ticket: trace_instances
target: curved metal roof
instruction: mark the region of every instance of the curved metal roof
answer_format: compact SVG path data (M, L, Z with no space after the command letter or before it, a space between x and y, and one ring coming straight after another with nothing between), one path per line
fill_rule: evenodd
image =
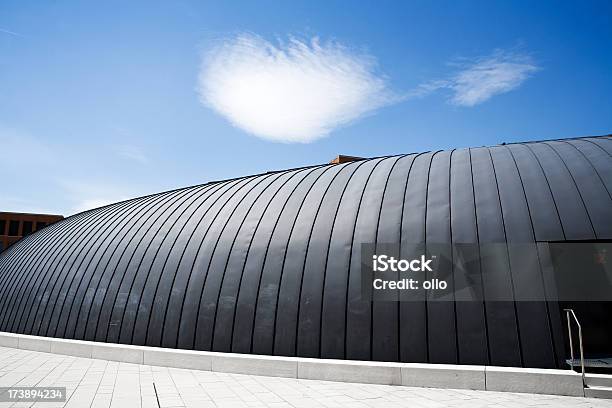
M232 352L347 359L555 367L562 353L561 323L554 307L542 302L475 302L369 303L359 299L359 250L362 242L402 243L439 242L467 243L522 242L612 238L612 138L596 137L411 154L277 172L190 187L126 201L72 216L25 238L0 255L0 331L120 343ZM505 273L511 274L515 260L510 252Z

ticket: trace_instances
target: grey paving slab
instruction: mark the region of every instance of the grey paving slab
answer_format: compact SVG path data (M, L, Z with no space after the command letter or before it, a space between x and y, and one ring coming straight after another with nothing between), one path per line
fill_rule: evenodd
M64 403L0 403L0 408L36 407L49 408L61 407L126 408L138 407L145 408L163 408L278 407L309 408L314 407L388 408L399 407L432 408L440 407L463 408L497 407L502 408L532 407L536 408L555 407L565 408L612 407L612 401L587 398L456 389L419 388L415 387L337 382L214 372L144 365L0 347L0 386L66 386L68 400Z

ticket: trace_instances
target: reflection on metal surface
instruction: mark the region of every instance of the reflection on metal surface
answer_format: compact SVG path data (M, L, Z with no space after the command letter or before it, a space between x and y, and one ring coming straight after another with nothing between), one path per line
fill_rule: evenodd
M552 275L546 268L558 254L545 251L545 242L612 239L612 139L600 137L408 154L276 172L201 185L134 199L71 216L26 237L0 255L0 330L46 336L198 350L343 359L539 367L563 367L565 362L563 314L557 302L540 300L544 286L530 271L541 271L544 277ZM425 296L414 302L371 302L361 299L361 252L363 243L398 243L403 254L427 243L444 243L453 254L441 253L439 279L447 279L454 301L441 301ZM609 348L605 333L595 334L588 337ZM525 242L531 245L525 250L513 250ZM596 261L608 259L606 254L597 253ZM449 269L453 262L465 269ZM583 310L571 305L582 318Z

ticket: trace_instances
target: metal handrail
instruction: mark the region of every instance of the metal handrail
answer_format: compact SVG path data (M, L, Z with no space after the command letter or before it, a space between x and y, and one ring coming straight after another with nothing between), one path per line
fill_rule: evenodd
M578 319L573 309L563 309L566 313L567 322L569 339L570 345L571 361L570 365L573 371L574 367L574 356L573 339L571 326L570 315L571 314L578 328L578 332L580 353L581 371L583 386L586 386L585 376L584 355L583 342L582 329Z

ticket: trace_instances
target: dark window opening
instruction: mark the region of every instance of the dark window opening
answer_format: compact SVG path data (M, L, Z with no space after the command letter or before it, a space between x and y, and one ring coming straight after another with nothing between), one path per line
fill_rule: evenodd
M37 222L36 225L36 230L39 230L45 227L48 224L45 222Z
M19 222L20 221L11 220L9 223L9 228L8 235L11 236L18 236Z
M609 341L612 337L612 325L610 325L610 317L612 313L612 302L606 300L597 292L602 291L609 291L612 285L612 240L603 239L601 240L582 240L550 242L550 253L555 269L556 285L560 285L573 288L588 293L585 287L595 294L593 300L583 299L570 300L562 299L559 303L564 328L567 323L564 309L573 309L585 333L584 342L585 358L606 358L612 356L612 345ZM564 329L564 335L568 343L567 329Z
M6 221L4 220L0 220L0 235L5 235Z
M23 221L22 230L22 234L24 237L32 233L33 229L33 225L32 221Z

